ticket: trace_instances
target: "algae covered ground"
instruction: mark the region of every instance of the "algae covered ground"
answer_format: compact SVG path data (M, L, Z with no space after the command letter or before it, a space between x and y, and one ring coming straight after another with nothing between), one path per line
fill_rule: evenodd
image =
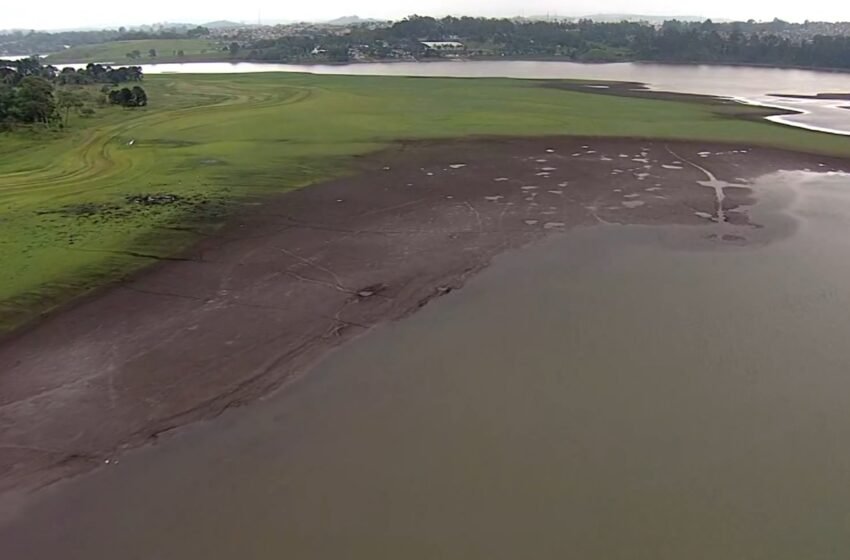
M64 132L13 132L0 136L0 331L15 327L62 303L157 260L174 257L181 249L215 227L234 206L267 194L282 192L353 170L356 156L386 148L397 140L432 139L480 135L554 135L609 136L729 141L834 155L850 155L850 138L810 132L740 117L756 115L759 109L731 105L613 97L542 87L546 83L527 80L328 76L296 74L252 74L246 75L158 75L144 79L151 106L134 110L106 108L90 119L75 118Z

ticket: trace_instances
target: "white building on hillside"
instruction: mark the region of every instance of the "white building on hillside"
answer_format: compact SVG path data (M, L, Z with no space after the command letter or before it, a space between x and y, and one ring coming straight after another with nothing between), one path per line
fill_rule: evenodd
M428 48L437 51L450 52L455 51L462 51L465 47L462 43L455 41L422 41L421 43Z

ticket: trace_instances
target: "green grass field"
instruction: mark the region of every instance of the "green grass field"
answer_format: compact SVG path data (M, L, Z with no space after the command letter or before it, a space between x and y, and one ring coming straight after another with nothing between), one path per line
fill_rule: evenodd
M704 104L620 98L539 87L539 82L518 80L321 76L294 74L148 76L144 82L152 105L135 111L108 107L90 119L74 118L68 131L0 134L0 325L6 331L75 296L175 252L218 223L225 208L247 197L285 191L346 172L354 156L378 150L398 139L457 137L473 135L599 135L744 142L827 154L850 155L850 138L820 134L767 123L734 118L724 112L732 109ZM180 204L148 205L129 202L127 197L163 193L181 196Z
M221 59L224 55L216 44L206 39L150 39L150 40L116 41L90 45L76 46L60 52L51 54L46 57L45 62L51 64L100 62L101 63L144 63L171 62L185 60L196 61L206 59ZM131 60L125 55L137 49L141 54L141 58ZM155 49L158 54L154 59L149 56L150 49ZM177 53L181 50L185 52L183 57L178 57Z

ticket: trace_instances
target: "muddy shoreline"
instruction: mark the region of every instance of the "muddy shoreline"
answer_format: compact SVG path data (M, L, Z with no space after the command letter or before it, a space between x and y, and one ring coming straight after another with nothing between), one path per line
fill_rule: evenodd
M746 185L754 178L779 169L845 170L850 164L838 159L743 146L584 138L545 138L409 142L361 159L359 174L245 205L226 227L188 251L183 260L161 263L125 283L107 289L0 342L0 500L103 465L126 449L154 441L164 433L257 399L301 375L330 350L378 325L401 318L459 286L498 254L574 227L599 223L717 226L719 242L745 243L759 229L746 212L754 200ZM722 199L707 184L712 178L725 185Z
M544 84L544 87L584 93L591 93L599 95L691 103L695 103L721 108L725 111L732 111L736 118L762 123L769 122L768 118L799 114L803 112L795 109L749 104L733 98L700 94L682 93L652 89L642 82L621 82L591 81L585 80L580 82L553 81Z

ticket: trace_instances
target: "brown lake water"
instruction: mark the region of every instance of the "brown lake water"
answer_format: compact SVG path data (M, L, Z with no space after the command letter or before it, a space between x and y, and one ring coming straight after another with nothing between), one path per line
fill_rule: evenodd
M379 328L332 354L303 379L262 402L186 430L152 447L132 452L99 471L49 489L19 517L0 525L0 557L36 559L251 559L506 558L826 560L850 556L850 175L794 172L762 178L754 218L762 233L745 247L714 240L729 224L700 227L599 226L571 231L501 257L462 289L437 300L410 318Z

